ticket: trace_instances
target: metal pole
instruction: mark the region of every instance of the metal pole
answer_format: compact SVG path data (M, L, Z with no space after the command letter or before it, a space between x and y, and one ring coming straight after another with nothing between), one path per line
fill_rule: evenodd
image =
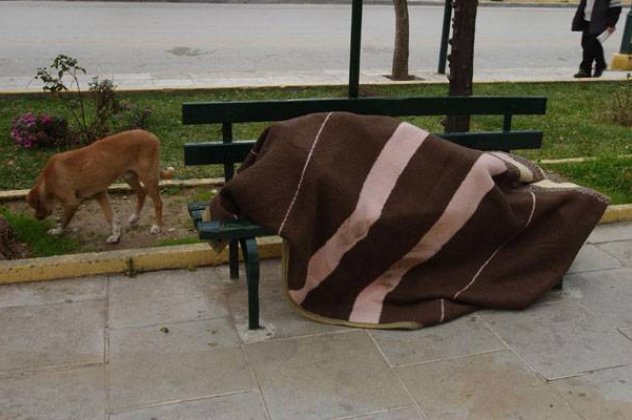
M446 0L444 8L444 16L442 33L439 58L438 71L439 74L445 74L446 64L447 51L449 38L450 28L450 24L452 13L452 0Z
M632 6L631 6L626 18L626 22L624 28L620 50L620 54L632 54Z
M361 40L362 18L362 10L363 0L353 0L352 5L351 37L350 54L349 80L348 95L351 98L357 98L359 93L359 81L360 59Z

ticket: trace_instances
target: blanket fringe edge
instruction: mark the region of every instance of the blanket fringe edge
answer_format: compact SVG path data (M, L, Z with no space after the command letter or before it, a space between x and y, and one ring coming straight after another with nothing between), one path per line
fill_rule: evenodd
M331 318L316 314L307 310L292 300L289 293L287 277L290 248L288 242L284 238L283 242L282 263L282 281L284 290L284 294L287 300L291 303L291 308L304 317L322 323L332 325L336 325L348 327L370 329L397 329L414 330L423 328L424 324L419 323L412 321L397 322L389 323L380 323L374 324L353 322L339 319Z

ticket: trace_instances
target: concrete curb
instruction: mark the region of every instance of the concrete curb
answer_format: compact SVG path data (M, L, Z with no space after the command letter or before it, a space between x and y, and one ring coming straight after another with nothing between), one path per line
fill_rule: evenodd
M263 77L257 82L250 81L241 83L211 82L197 83L190 78L178 79L171 80L172 85L118 86L117 92L176 92L245 89L264 89L344 87L348 86L348 79L335 81L297 80L281 83L277 80L272 81ZM474 75L473 84L518 83L538 84L555 83L602 83L626 81L628 72L624 70L609 69L601 78L578 79L570 77L577 68L571 67L566 75L555 74L536 78L532 76L525 76L512 78L504 75L498 76L483 73ZM384 69L374 74L365 74L361 72L360 86L367 88L374 86L429 85L447 85L449 81L446 75L441 75L433 71L415 71L417 79L405 81L393 81L384 76L390 70ZM0 86L0 95L32 95L43 94L40 86L23 88ZM85 80L80 80L80 86L84 89L88 89L87 82L100 74L90 74L84 76ZM151 76L147 81L155 80ZM217 76L207 76L212 79Z
M632 221L632 204L624 204L620 205L611 205L609 206L599 222L599 224L615 223Z
M73 278L96 275L126 273L131 276L143 272L171 269L195 269L199 267L220 265L228 262L228 255L226 251L218 254L212 251L207 243L131 250L121 250L105 252L76 254L61 256L33 258L0 262L0 284L7 284L62 279ZM257 238L260 259L280 258L282 251L282 240L278 237ZM632 221L632 204L609 206L599 224Z
M0 284L7 284L51 280L108 274L127 274L131 276L144 272L171 269L193 269L204 266L214 266L226 263L228 259L227 251L217 254L205 243L151 248L133 250L121 250L105 252L86 253L60 256L33 258L0 262ZM282 242L280 238L276 237L258 239L260 259L281 257Z

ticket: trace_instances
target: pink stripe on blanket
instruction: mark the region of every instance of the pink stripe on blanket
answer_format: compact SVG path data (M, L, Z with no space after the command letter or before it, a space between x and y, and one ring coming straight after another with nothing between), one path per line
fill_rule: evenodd
M356 297L349 321L363 323L379 323L385 297L390 292L398 286L406 272L437 254L446 243L463 227L472 216L485 196L495 185L492 177L506 171L507 167L502 160L485 152L478 158L448 204L443 213L432 227L408 253L370 284Z
M430 133L407 123L401 123L385 145L371 168L363 185L355 208L351 215L343 222L337 230L319 250L311 256L308 266L306 281L301 289L290 290L289 294L296 303L301 304L309 292L315 288L333 272L346 252L366 236L371 227L380 217L385 204L400 176L415 153Z

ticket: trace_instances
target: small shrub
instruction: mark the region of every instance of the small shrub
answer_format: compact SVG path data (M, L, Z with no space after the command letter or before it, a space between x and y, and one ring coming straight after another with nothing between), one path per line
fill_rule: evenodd
M153 112L152 107L142 107L131 103L125 100L122 100L118 103L119 109L118 113L114 116L114 120L117 126L122 130L133 129L146 129L149 122L149 118Z
M632 127L632 75L628 73L627 76L627 82L618 91L614 93L614 100L609 105L609 114L612 121L623 126Z
M61 149L66 148L69 136L68 123L64 118L56 116L52 116L42 113L40 114L26 113L15 118L12 123L11 136L18 145L26 149L31 149L36 147L45 148L56 147Z
M86 74L86 70L78 65L78 61L71 57L59 54L48 68L39 67L35 78L40 80L44 83L43 90L57 96L67 109L72 117L72 124L69 131L69 137L74 137L73 146L78 146L88 144L111 133L133 128L146 128L148 118L152 112L151 108L141 108L124 101L119 101L115 93L116 87L112 81L107 79L101 80L97 77L93 78L89 84L89 91L88 96L92 101L91 107L84 101L86 94L80 90L79 74ZM75 95L65 94L73 84L77 91ZM67 86L64 80L68 78L72 81ZM88 111L94 111L92 115L88 115Z
M101 80L95 76L89 84L89 88L90 94L93 99L95 108L95 115L91 124L86 129L87 134L86 137L91 141L106 136L110 131L110 121L114 115L120 112L121 108L115 94L115 86L112 81L107 79Z

